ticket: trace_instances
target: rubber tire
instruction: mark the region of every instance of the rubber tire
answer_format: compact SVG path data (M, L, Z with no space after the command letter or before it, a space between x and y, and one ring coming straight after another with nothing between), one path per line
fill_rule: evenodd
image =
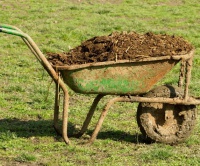
M147 142L158 142L168 144L176 144L182 142L189 137L194 127L197 116L197 111L195 105L174 105L166 103L139 103L137 111L137 122L140 129L144 137ZM178 87L167 85L163 86L160 86L152 90L145 95L144 96L149 98L154 97L169 97L167 98L182 97L183 95L183 90Z

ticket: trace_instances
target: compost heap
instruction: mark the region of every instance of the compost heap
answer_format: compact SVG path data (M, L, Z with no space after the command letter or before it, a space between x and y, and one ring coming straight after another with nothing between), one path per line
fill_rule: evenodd
M151 57L180 55L189 53L193 48L191 44L190 44L181 37L167 35L165 34L154 34L150 32L142 35L134 32L129 33L125 32L119 33L115 32L107 36L97 36L85 41L79 46L76 47L68 52L64 53L47 53L47 58L52 65L58 65L60 66L65 65L69 65L90 63L110 61L125 60L131 60L140 59L146 57Z

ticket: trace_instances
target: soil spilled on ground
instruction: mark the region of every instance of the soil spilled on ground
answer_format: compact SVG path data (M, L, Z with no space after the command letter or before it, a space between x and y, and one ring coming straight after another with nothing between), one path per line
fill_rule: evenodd
M190 52L193 48L191 44L184 40L182 37L172 36L164 34L154 34L150 32L141 35L135 32L131 32L129 33L125 32L119 33L115 32L107 36L97 36L83 42L81 45L76 47L68 52L64 53L47 53L47 58L52 65L60 65L58 66L67 65L82 64L100 62L122 60L131 60L140 59L146 57L151 57L179 55L186 54Z

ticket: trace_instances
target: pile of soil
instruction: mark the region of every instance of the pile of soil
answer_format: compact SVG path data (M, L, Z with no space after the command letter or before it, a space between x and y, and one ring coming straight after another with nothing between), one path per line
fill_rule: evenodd
M141 35L135 32L126 33L128 32L119 33L115 32L107 36L97 36L85 41L79 46L73 49L66 53L47 53L48 59L52 65L69 65L90 63L110 61L123 60L133 60L141 58L148 57L168 56L186 54L190 52L193 48L191 44L184 40L182 37L172 36L164 34L154 34L150 32Z

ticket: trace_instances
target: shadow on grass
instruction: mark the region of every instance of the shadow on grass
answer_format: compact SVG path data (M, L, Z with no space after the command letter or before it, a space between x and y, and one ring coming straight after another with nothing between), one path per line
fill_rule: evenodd
M27 138L35 136L51 136L53 137L58 136L56 132L53 127L53 120L22 120L14 118L15 119L1 119L0 122L0 133L3 132L7 132L9 131L15 133L17 137L23 137ZM119 130L117 131L100 131L97 137L97 139L101 139L104 140L108 139L116 141L122 141L134 143L144 143L143 139L141 134L137 134L137 133L133 135ZM69 135L74 131L77 129L75 129L73 124L69 122L68 127L69 125ZM93 131L88 129L87 134L91 135Z
M17 136L18 137L26 137L26 138L34 136L54 136L56 135L55 131L53 127L53 121L51 120L22 120L14 118L15 119L1 119L0 122L0 132L8 132L6 131L14 132Z
M142 135L143 134L137 134L139 133L133 134L131 134L123 131L117 130L115 131L102 131L101 133L101 130L97 136L97 139L101 139L104 140L109 139L115 141L123 141L137 144L140 143L146 143ZM89 130L89 134L91 135L93 131L91 130L90 132Z

